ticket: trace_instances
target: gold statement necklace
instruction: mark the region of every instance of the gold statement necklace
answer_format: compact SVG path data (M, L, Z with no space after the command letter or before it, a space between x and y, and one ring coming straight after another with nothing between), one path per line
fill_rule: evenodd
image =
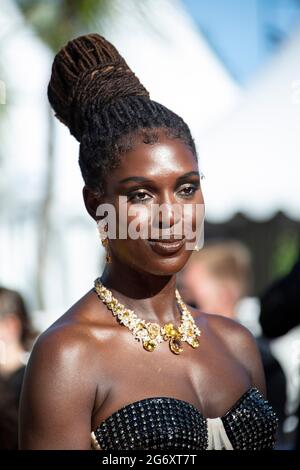
M197 338L201 333L188 309L182 300L177 288L175 292L177 304L181 312L181 320L180 325L177 329L172 323L168 323L161 327L158 323L147 322L138 318L134 311L127 308L122 304L113 296L111 291L102 284L100 278L95 280L94 287L95 291L100 299L118 320L123 325L131 331L135 339L142 342L144 349L150 352L154 352L158 344L168 340L170 349L175 354L179 354L183 351L182 342L186 342L195 349L199 346L199 342Z

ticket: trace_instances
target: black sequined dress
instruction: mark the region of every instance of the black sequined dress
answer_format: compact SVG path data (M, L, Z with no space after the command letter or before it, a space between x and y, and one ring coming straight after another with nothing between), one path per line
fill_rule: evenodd
M261 450L272 449L274 445L277 426L277 417L272 408L256 388L249 388L226 414L219 418L205 418L196 407L185 401L167 397L157 397L144 399L125 406L114 413L99 425L92 434L92 448L106 450L165 450L169 449L202 450Z

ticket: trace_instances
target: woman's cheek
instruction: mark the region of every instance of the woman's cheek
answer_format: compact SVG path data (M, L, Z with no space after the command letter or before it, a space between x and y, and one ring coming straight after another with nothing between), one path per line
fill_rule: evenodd
M151 213L150 205L139 204L135 204L128 207L128 238L135 240L139 238L145 239L149 239L149 227L150 223Z

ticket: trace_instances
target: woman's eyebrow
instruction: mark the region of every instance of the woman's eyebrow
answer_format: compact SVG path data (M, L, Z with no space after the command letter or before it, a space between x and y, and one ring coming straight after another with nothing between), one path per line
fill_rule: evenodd
M176 183L178 183L183 180L184 180L189 177L194 176L198 176L196 177L200 178L200 175L198 171L193 171L189 172L177 178Z
M144 183L146 182L148 183L153 181L141 176L130 176L132 177L128 177L119 181L119 184L129 182L127 181L140 182Z
M145 183L152 183L153 181L147 178L140 176L131 176L129 177L128 177L119 181L119 184L129 182L129 181ZM197 171L192 171L180 176L176 179L176 182L180 182L180 181L185 179L191 176L196 176L200 178L199 172Z

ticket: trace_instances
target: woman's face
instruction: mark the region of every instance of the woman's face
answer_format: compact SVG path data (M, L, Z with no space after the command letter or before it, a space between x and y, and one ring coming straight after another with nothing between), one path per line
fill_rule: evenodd
M121 158L120 166L112 171L106 180L106 194L103 202L114 205L116 213L116 228L117 238L109 236L109 251L113 262L118 260L139 272L150 273L156 275L171 275L181 270L187 261L196 242L195 233L197 221L196 216L196 206L202 216L201 223L204 215L204 202L200 186L200 177L196 158L190 149L179 139L170 139L161 132L157 144L148 144L138 141L132 150L126 152ZM184 232L184 228L190 227L189 233ZM121 239L119 229L121 229L123 234ZM191 230L195 232L191 238Z

